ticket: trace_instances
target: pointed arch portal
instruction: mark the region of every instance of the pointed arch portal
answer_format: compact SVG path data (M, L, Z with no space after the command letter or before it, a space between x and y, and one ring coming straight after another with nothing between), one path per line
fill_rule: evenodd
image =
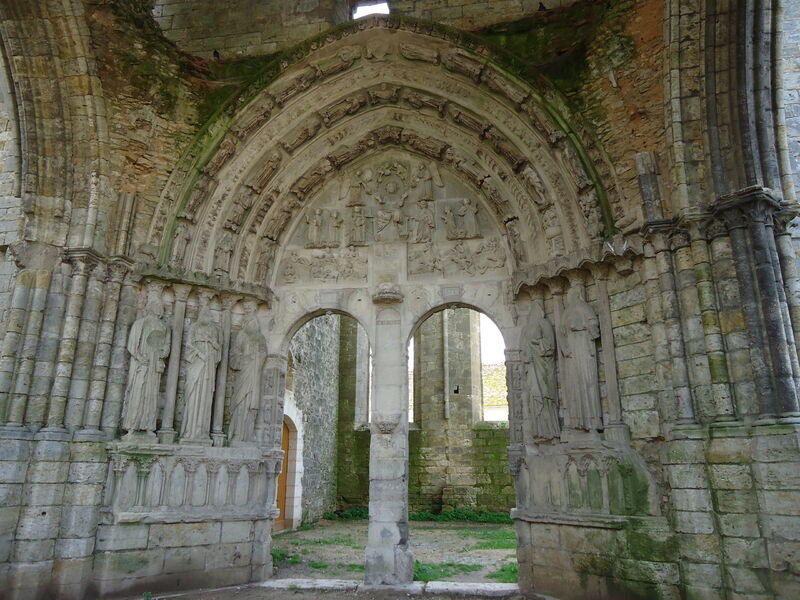
M235 111L223 112L210 124L165 189L150 228L150 243L159 248L159 261L177 275L210 277L235 285L265 289L272 302L272 333L286 346L296 324L307 315L329 310L350 314L365 326L373 349L372 434L370 462L370 522L365 579L372 584L406 583L412 580L413 558L408 548L407 495L408 474L406 341L423 317L442 304L470 305L489 315L504 333L511 358L519 355L516 296L521 286L598 259L605 238L615 233L610 207L617 193L612 179L600 186L601 173L611 172L601 151L559 114L564 104L543 80L537 88L510 74L482 48L467 48L459 41L386 18L373 18L312 44L270 84L244 90ZM510 442L522 443L522 405L512 390L510 401Z

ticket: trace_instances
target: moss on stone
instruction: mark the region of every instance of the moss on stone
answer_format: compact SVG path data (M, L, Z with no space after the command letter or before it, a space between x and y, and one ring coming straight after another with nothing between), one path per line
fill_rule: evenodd
M618 462L609 472L609 490L610 510L611 514L624 515L647 515L649 511L649 481L646 474L639 467L629 462Z

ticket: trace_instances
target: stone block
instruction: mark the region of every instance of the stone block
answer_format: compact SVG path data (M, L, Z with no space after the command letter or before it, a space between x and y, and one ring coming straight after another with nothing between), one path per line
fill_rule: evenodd
M96 537L98 551L110 551L123 550L142 549L147 548L150 526L143 524L122 524L118 525L98 525Z
M32 462L29 470L28 481L32 483L64 483L67 478L69 467L69 463L63 462Z
M24 487L23 500L24 504L31 506L41 506L58 505L63 502L64 494L64 484L57 484L41 483L39 484L29 484Z
M253 539L252 533L253 527L251 521L237 521L235 522L223 522L221 530L221 543L247 542Z
M560 546L559 530L558 526L533 523L530 526L530 534L536 546L550 548L559 548Z
M206 523L189 523L155 524L150 527L149 542L149 547L168 547L187 546L206 545L219 543L221 527L219 522L210 522Z
M95 537L76 538L64 538L56 540L55 549L55 557L58 559L73 559L91 556L94 551L95 545Z
M712 510L711 498L707 489L673 489L671 493L672 502L676 509L680 511L695 511L699 512Z
M60 507L50 506L46 507L23 508L18 522L16 536L18 540L29 540L53 538L57 537L60 521L61 511Z
M753 463L753 470L758 487L765 489L800 489L800 469L796 463L757 463Z
M725 536L740 537L748 537L752 538L759 537L760 533L758 522L758 515L750 514L720 514L718 520L721 534Z
M723 537L722 541L723 555L727 564L748 566L754 568L766 568L768 565L768 559L766 546L766 542L761 538L743 538Z
M69 482L75 484L104 484L108 473L108 465L104 462L81 462L71 464L68 478Z
M665 464L698 464L705 463L705 445L703 441L699 440L676 440L669 443L664 461Z
M55 560L53 564L53 583L59 587L59 598L70 598L62 588L65 586L72 586L85 592L85 588L91 578L94 562L92 557L79 558ZM81 598L85 595L72 596L72 598Z
M146 577L158 575L162 572L164 560L164 549L156 549L110 552L102 552L95 555L95 564L94 575L96 579L106 580L111 579L120 579L134 577Z
M206 555L208 551L206 547L189 547L187 548L169 548L165 550L164 567L164 573L190 572L205 569Z
M718 438L712 439L709 443L707 454L708 461L712 463L734 463L738 464L751 462L753 439L737 437L735 438Z
M751 490L716 490L713 493L717 510L722 513L744 513L758 511L758 501L755 491Z
M665 562L654 562L637 560L619 559L618 566L624 579L628 580L676 585L680 583L680 575L677 564Z
M104 486L97 484L77 484L69 483L64 486L64 503L69 504L83 506L96 506L101 504L103 494Z
M710 473L713 487L720 489L751 489L753 483L749 465L725 464L715 464L709 466Z
M239 568L249 565L251 561L252 551L252 544L249 542L245 543L223 544L211 548L206 558L206 569L219 569L227 567Z
M800 565L800 543L796 541L768 540L767 545L768 559L770 568L774 571L790 571L798 565Z
M751 568L735 566L727 566L725 570L726 572L729 587L738 592L746 594L767 594L768 590L764 583L766 573L760 570Z
M800 434L796 432L782 435L767 435L757 436L753 441L753 459L759 462L792 462L796 463L800 462Z
M800 519L793 516L783 516L765 515L762 520L764 529L764 535L770 537L780 540L800 541Z
M24 483L25 481L28 464L27 462L17 461L2 461L0 464L0 481L4 484Z
M18 540L13 543L12 561L17 562L36 562L53 559L54 540L50 539L42 540Z
M68 442L49 440L40 440L35 443L32 455L33 462L63 462L69 460L70 450Z
M705 587L718 590L722 585L722 574L720 564L683 562L681 566L684 576L684 581L687 586L701 585Z
M13 535L10 533L7 533L0 535L0 564L7 563L10 559L11 554L12 550L13 540ZM2 577L2 573L0 573L0 581L5 581Z
M766 490L758 493L762 501L762 505L764 512L776 515L781 515L800 516L800 490ZM800 518L797 522L800 523Z
M95 506L81 506L65 505L62 510L62 517L60 531L61 537L71 538L86 537L94 537L99 517L99 507Z
M708 487L708 480L705 466L698 464L678 464L669 466L666 470L671 488L681 488L696 489Z
M29 440L3 439L0 443L0 462L12 461L27 462L30 455L30 449L31 443Z
M0 506L15 506L19 505L22 499L23 485L21 484L0 484Z
M676 510L674 513L674 520L676 532L680 533L703 534L710 534L715 532L714 521L710 513L704 512L692 512Z

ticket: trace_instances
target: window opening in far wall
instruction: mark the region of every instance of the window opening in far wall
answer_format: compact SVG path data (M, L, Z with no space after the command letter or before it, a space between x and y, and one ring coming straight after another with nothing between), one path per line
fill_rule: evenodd
M505 358L505 345L503 337L500 331L493 321L481 312L480 321L481 366L483 418L484 421L508 421L508 409Z
M387 2L377 3L368 3L359 3L356 7L353 13L353 19L358 19L362 17L374 14L389 14L390 12Z

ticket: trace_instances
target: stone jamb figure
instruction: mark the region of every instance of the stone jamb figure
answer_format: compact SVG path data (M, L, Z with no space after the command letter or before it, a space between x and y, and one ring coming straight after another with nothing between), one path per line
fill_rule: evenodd
M541 439L546 440L558 437L560 433L556 381L556 342L554 328L544 314L540 301L533 303L527 323L522 332L522 354L525 366L526 383L525 390L532 435L535 440Z
M561 380L565 411L564 428L594 432L603 428L599 388L596 341L600 336L599 321L594 311L583 297L583 284L574 280L567 294L564 311L561 318L559 347L563 360L563 371Z
M230 407L230 422L228 432L228 438L231 446L244 445L255 440L255 431L261 395L261 379L262 369L267 350L266 340L262 334L256 313L257 306L255 302L249 301L244 303L245 314L242 326L235 338L230 359L230 368L236 372L234 389Z
M186 353L188 365L186 376L186 401L181 424L181 443L212 444L209 436L215 387L216 369L222 355L222 331L213 318L209 304L210 298L206 298L201 306L197 320L190 330Z
M148 290L147 301L142 316L135 320L128 335L127 348L131 355L125 405L121 417L121 426L130 436L140 432L146 432L149 437L155 438L156 421L161 377L165 367L164 360L169 355L171 332L169 325L163 321L163 307L158 286L151 286Z

